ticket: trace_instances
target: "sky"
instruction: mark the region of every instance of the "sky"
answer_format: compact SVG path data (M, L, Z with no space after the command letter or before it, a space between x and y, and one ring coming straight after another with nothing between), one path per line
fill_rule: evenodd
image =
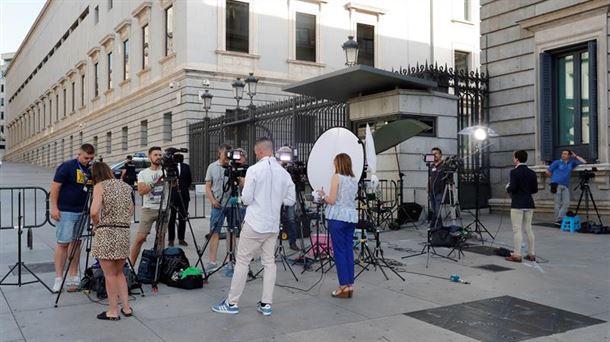
M0 53L16 52L37 17L46 0L0 0Z

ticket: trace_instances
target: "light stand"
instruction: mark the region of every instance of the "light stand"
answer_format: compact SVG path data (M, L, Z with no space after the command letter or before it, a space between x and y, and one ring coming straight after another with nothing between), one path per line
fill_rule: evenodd
M485 141L490 137L497 137L498 135L494 130L488 127L477 125L479 126L471 126L463 129L457 134L466 135L473 138L477 142L475 146L475 152L471 155L475 157L476 165L474 169L475 197L475 210L474 221L469 224L465 227L467 229L474 225L474 233L479 235L480 240L484 245L483 232L485 232L492 240L496 239L480 220L480 173L482 168L478 162L481 155L481 148L480 144Z

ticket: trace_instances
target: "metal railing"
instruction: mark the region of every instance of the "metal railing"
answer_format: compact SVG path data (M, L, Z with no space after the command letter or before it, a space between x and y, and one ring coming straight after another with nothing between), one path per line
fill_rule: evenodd
M45 189L41 187L0 187L0 230L7 229L14 229L18 224L18 203L19 194L21 194L23 220L22 224L24 229L31 228L39 228L48 224L55 227L54 221L50 217L50 193ZM189 206L189 219L199 219L206 218L206 204L205 193L201 194L191 191L190 196L191 200ZM134 198L135 204L134 217L134 223L139 223L139 214L143 199L134 189ZM199 185L203 183L194 183L194 185Z
M21 194L22 206L22 214L25 214L22 224L22 228L38 228L44 226L48 221L50 224L50 205L49 194L46 189L39 187L0 187L0 229L14 229L18 224L19 193Z

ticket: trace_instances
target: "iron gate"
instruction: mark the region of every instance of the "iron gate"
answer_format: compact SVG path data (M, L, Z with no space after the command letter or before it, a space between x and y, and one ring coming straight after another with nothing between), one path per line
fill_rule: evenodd
M213 161L217 159L217 149L220 144L227 143L234 147L241 147L247 151L249 164L253 164L255 160L253 148L256 139L266 136L271 138L277 147L288 144L298 150L298 160L307 161L310 152L317 138L327 129L335 127L349 127L348 109L347 104L301 96L257 107L234 110L228 110L224 116L205 120L189 125L190 161L194 182L204 182L206 167Z
M488 110L488 75L475 71L467 72L463 70L457 71L450 67L424 64L413 67L401 68L392 71L405 75L409 75L436 81L438 85L437 90L453 94L458 97L457 112L458 125L456 133L466 127L477 125L487 125L489 121ZM465 209L471 209L475 207L476 197L476 183L478 175L479 186L479 207L488 207L488 201L491 194L490 189L489 150L488 146L479 147L480 153L475 153L476 146L467 135L458 135L458 156L464 159L464 166L459 173L459 198L461 207Z

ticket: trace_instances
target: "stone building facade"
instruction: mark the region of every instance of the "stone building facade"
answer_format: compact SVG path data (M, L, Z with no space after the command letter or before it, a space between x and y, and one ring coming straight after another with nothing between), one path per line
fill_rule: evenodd
M48 0L16 55L7 75L7 159L52 167L72 155L81 142L92 142L106 161L120 160L127 154L146 150L149 145L188 147L188 124L202 119L203 113L198 95L204 79L209 80L214 98L210 116L221 115L236 105L231 93L231 81L252 72L260 79L258 93L253 100L258 104L290 96L279 89L284 85L345 67L345 57L340 45L352 34L361 41L360 62L389 70L398 66L434 60L441 64L471 69L479 64L478 17L478 1L464 0L396 1L378 0L359 3L344 1L309 0L206 0L200 1L166 0L143 1L94 0L77 2Z
M597 168L596 176L591 183L592 193L603 215L610 214L610 165L608 84L610 59L609 16L610 0L561 0L496 1L482 0L481 5L481 68L489 73L490 106L489 110L490 124L500 135L491 148L492 206L507 208L509 202L504 190L511 164L511 152L516 149L526 149L530 156L528 164L539 174L539 192L536 196L538 212L552 212L552 199L549 189L549 179L543 174L549 162L559 158L562 149L573 150L589 162L585 165L579 166L579 170ZM578 172L573 172L572 188L579 186ZM581 192L572 190L572 200L577 201Z

